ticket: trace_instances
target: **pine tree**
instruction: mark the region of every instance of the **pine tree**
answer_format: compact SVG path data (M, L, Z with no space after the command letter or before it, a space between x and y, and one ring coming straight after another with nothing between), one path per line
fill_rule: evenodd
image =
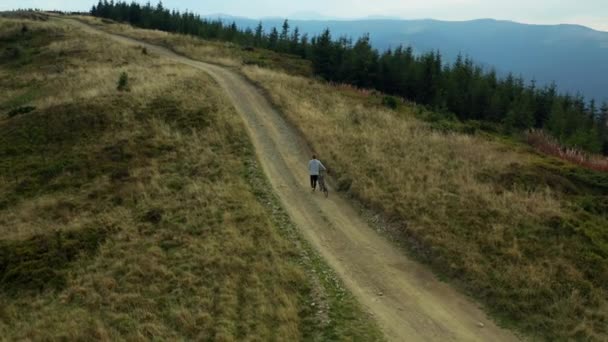
M300 28L296 27L293 32L290 39L289 53L296 54L300 55L302 53L299 51L300 33L299 29Z
M432 106L442 112L455 114L460 119L488 120L494 122L502 122L512 131L533 127L547 129L563 143L579 146L593 151L602 150L608 155L608 103L598 109L594 101L587 102L582 95L559 95L555 83L539 89L534 82L526 86L522 78L510 74L500 79L493 70L487 71L467 57L459 55L454 63L444 65L440 51L414 55L412 47L400 47L380 53L373 48L368 35L358 38L354 44L350 37L341 37L334 41L328 29L310 39L296 27L290 35L289 21L285 20L280 32L275 28L266 36L261 21L254 30L247 28L241 31L234 22L228 25L219 20L211 21L187 11L183 13L165 8L162 2L154 6L148 2L143 5L111 0L100 0L90 9L93 16L128 22L139 27L196 35L202 38L227 41L295 54L311 61L315 74L331 81L345 82L361 87L372 88Z
M263 44L263 35L264 37L262 22L260 21L256 27L255 32L254 46L257 47L261 47Z
M555 83L551 83L550 85L544 88L544 89L537 93L536 100L535 123L535 128L541 128L545 125L549 118L553 104L556 98L557 94L557 87Z
M310 59L309 45L309 41L308 34L303 34L300 41L300 55L301 57L306 59Z
M267 46L270 50L277 51L279 46L279 34L276 28L277 27L273 27L270 34L268 38L268 44Z
M534 111L532 110L531 99L529 95L525 95L517 99L513 107L510 109L505 118L505 124L507 128L513 131L519 131L528 129L533 127L535 119L534 116Z
M608 156L608 102L604 102L600 109L598 120L598 133L602 146L602 153Z
M559 140L563 140L565 134L566 118L566 114L565 107L567 106L567 102L564 100L555 102L552 109L547 123L547 127L550 133Z
M314 71L318 74L324 78L329 80L332 79L333 70L332 59L332 45L331 34L328 28L327 30L326 28L320 36L314 39L314 43L312 49L312 59Z
M282 30L279 37L279 47L280 51L285 52L289 51L289 43L290 45L289 38L289 32L290 26L287 19L286 19L283 24L282 26Z

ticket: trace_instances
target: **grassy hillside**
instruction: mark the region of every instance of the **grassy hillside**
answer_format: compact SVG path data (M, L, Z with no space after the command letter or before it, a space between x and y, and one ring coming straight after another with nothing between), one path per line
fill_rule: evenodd
M352 90L342 90L306 79L257 68L246 68L245 73L264 87L290 120L298 126L324 161L335 170L336 186L389 220L389 233L433 266L438 272L461 286L484 303L490 312L530 334L549 339L578 339L605 340L608 336L608 174L585 170L556 159L539 156L526 147L494 137L449 132L417 119L434 115L412 105L403 105L396 112L381 107L381 97Z
M440 275L480 300L488 311L505 323L539 339L606 340L608 334L608 175L583 169L572 164L538 154L526 146L511 140L478 132L475 126L443 121L438 116L412 104L399 104L396 110L387 109L382 95L340 86L332 86L306 78L255 67L244 67L244 73L264 88L290 121L299 128L323 161L333 169L335 186L359 201L375 215L369 220L382 223L377 226L415 255L430 264ZM193 58L209 60L204 50L213 43L191 40L195 47L186 49L182 37L156 32L131 29L126 34L145 39L162 35L166 37L164 43ZM223 56L227 64L237 67L244 65L235 54ZM115 24L103 27L117 32L119 26Z
M240 119L215 83L204 73L148 55L139 48L126 48L101 38L88 36L69 26L52 21L0 18L0 227L0 336L9 340L31 339L106 340L130 339L273 340L381 340L376 327L311 249L302 241L271 193L258 166ZM117 90L122 72L128 79Z
M165 32L164 31L139 29L129 25L116 22L107 19L103 19L87 16L79 16L78 19L105 31L146 41L150 43L166 47L178 53L188 56L194 56L203 61L230 67L239 67L243 65L253 65L281 70L290 74L306 76L312 76L311 62L292 55L279 53L263 49L248 49L232 43L215 41L204 41L196 37Z

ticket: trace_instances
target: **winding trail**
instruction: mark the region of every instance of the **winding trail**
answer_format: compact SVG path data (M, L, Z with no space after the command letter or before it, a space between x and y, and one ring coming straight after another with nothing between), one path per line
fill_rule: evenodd
M183 57L167 49L140 41L104 32L76 20L62 19L91 33L106 35L119 43L146 47L149 52L204 71L211 75L226 92L244 121L260 162L276 193L293 221L304 235L340 277L347 287L378 322L388 340L396 341L513 341L518 339L511 333L496 326L477 305L468 298L441 282L424 266L410 259L401 251L373 230L360 216L348 201L334 193L327 200L319 193L310 193L306 167L310 152L305 142L253 84L237 73L228 69Z

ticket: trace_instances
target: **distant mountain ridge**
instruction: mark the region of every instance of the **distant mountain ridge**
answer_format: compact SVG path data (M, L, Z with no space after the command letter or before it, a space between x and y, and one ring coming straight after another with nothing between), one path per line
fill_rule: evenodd
M494 68L502 75L511 72L528 80L534 80L541 86L555 81L560 91L565 91L575 94L579 92L588 98L594 98L599 101L608 101L608 32L597 31L583 26L566 24L558 25L535 25L489 19L481 19L469 21L444 21L429 19L413 20L379 19L368 18L356 20L290 20L291 27L299 27L301 32L312 34L318 34L326 28L330 29L334 37L345 36L356 38L364 34L369 33L374 46L380 50L401 45L410 45L418 52L433 50L440 50L446 61L453 61L459 53L472 57L477 63ZM239 27L254 27L260 20L230 17L229 21L235 21ZM261 20L267 32L273 25L278 28L282 25L283 19L270 18Z

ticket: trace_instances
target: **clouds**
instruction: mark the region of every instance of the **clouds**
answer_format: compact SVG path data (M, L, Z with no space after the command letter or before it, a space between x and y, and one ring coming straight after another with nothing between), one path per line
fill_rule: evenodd
M465 20L481 18L492 18L542 24L572 23L585 25L599 29L608 30L608 4L606 0L441 0L326 0L287 1L283 0L224 0L220 1L178 0L163 0L165 7L183 10L187 9L203 14L222 13L255 18L272 16L277 17L287 17L294 13L303 12L314 12L333 17L352 18L376 15L398 16L409 19L420 18L431 18L447 20ZM96 0L3 0L0 9L25 8L61 9L72 10L88 10ZM157 0L150 0L153 4Z

